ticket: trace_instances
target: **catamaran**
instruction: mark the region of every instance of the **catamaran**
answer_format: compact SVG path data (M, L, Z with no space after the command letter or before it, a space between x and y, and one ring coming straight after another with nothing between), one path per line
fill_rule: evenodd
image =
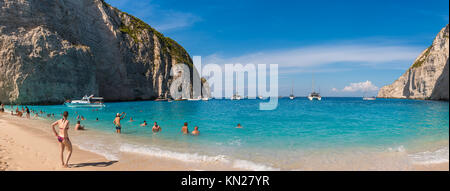
M314 76L312 79L312 92L308 95L308 99L311 101L315 99L320 101L321 99L320 93L315 92L314 87Z
M104 100L104 98L102 97L94 97L94 95L86 96L86 95L80 100L67 100L65 103L66 106L71 107L105 107Z

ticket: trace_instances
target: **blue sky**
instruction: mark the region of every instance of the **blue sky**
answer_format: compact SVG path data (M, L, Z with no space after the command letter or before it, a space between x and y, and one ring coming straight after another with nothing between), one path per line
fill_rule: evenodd
M219 64L232 63L279 64L279 94L289 95L292 81L295 85L294 94L302 97L310 92L312 75L314 75L316 86L324 96L359 96L363 94L357 87L370 86L370 95L375 95L378 88L391 83L406 71L420 52L429 46L437 33L449 22L449 0L419 1L382 1L378 0L340 1L290 1L232 0L225 1L203 0L180 1L170 0L105 0L111 5L140 18L167 36L177 41L193 56L202 56L204 64L212 63Z

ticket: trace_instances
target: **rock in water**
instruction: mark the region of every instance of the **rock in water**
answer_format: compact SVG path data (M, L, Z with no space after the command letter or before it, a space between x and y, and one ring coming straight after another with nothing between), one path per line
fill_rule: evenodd
M416 59L413 65L398 79L393 84L382 87L378 93L378 97L387 98L397 98L420 99L445 100L449 101L449 27L448 24L439 33L434 40L432 45L422 52Z
M106 101L116 101L153 99L161 96L166 97L170 95L170 85L174 78L170 76L171 69L175 64L184 63L188 65L192 74L193 68L192 60L183 47L173 40L166 37L142 21L109 5L102 0L55 0L49 1L27 0L0 0L0 102L25 104L62 103L65 99L93 94L103 96Z

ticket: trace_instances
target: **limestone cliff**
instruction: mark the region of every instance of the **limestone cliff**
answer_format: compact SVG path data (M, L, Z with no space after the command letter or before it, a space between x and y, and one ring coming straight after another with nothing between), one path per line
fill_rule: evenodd
M413 65L398 79L393 84L382 87L378 93L378 97L389 98L427 99L438 100L449 100L449 43L449 27L447 24L439 33L434 40L432 45L422 52L416 59Z
M109 5L101 0L53 0L49 1L35 0L0 0L0 102L29 104L56 103L61 103L66 99L91 94L103 96L107 101L143 100L170 96L169 86L174 79L170 75L171 68L176 64L183 63L188 64L192 73L192 61L186 50L173 40L166 37L142 21Z

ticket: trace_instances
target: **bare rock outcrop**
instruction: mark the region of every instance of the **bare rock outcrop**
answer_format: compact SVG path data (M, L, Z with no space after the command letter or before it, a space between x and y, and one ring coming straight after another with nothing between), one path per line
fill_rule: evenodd
M401 76L392 84L381 88L378 93L378 97L387 98L427 99L438 100L449 100L449 43L449 27L447 24L438 34L434 40L432 45L422 52L416 59L413 65Z
M100 0L54 0L50 1L32 0L0 0L0 102L28 104L61 103L66 99L82 96L86 94L94 94L102 96L108 101L144 100L170 96L170 85L174 78L170 74L172 66L182 63L187 64L192 72L193 68L192 60L186 50L175 41L163 35L139 19L115 8Z

